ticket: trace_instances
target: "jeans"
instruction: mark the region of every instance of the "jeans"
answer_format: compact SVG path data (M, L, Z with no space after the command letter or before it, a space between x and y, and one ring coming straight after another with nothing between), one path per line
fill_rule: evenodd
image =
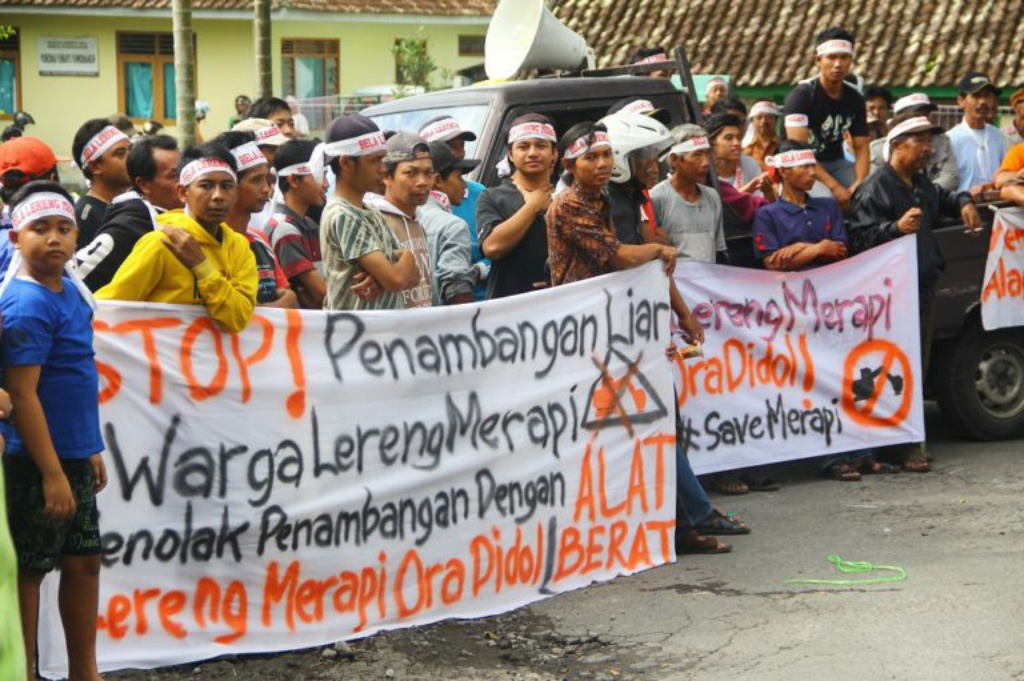
M677 444L676 451L677 516L677 524L681 526L695 527L706 523L713 515L714 509L706 493L693 472L687 457L684 453L681 446Z
M834 160L821 162L824 169L836 180L845 187L850 187L856 180L856 171L855 166L844 158ZM832 192L821 181L816 181L808 195L820 198L832 198Z

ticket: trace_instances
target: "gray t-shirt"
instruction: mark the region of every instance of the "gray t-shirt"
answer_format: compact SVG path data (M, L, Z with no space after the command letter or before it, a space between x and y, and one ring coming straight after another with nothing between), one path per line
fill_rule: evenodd
M658 229L667 231L672 244L676 247L679 259L712 263L716 262L716 251L726 251L726 245L723 224L721 199L716 192L702 185L697 185L701 195L700 199L694 203L684 200L674 188L668 179L658 184L650 193Z

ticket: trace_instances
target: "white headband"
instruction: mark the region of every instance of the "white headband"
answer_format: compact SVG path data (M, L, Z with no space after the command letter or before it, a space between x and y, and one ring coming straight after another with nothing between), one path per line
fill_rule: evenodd
M11 213L12 229L17 232L32 223L47 217L60 217L76 223L73 205L65 197L53 192L39 192L20 203ZM96 303L91 293L77 274L73 256L64 266L65 271L86 303L95 311ZM0 286L0 297L22 269L23 259L20 250L15 250L14 254Z
M446 138L446 134L452 132L461 133L462 131L458 122L452 118L445 118L435 122L421 130L419 134L424 139L429 142L437 141Z
M237 171L242 172L262 164L267 166L267 160L255 142L248 142L232 149L230 153L235 157L237 165Z
M616 113L637 114L647 114L656 110L654 106L649 100L639 99L625 106Z
M114 145L121 141L129 141L129 138L122 132L112 125L108 125L90 139L82 150L80 160L83 168L90 162L99 158Z
M807 115L801 114L791 114L784 117L784 127L804 128L809 126L809 120Z
M537 139L546 140L557 144L557 139L554 127L546 123L534 122L525 122L514 126L509 130L508 143L510 145L525 139Z
M45 217L59 217L67 219L75 224L76 220L73 206L65 197L53 192L40 192L31 195L29 199L24 200L12 211L11 216L14 231L19 231L29 224Z
M641 59L633 63L633 65L642 65L654 63L660 63L670 61L664 51Z
M277 171L277 177L284 177L298 175L312 175L313 173L312 169L308 163L301 163L297 164L294 164Z
M854 54L854 48L852 42L845 40L837 39L823 42L816 47L816 52L817 56L823 56L831 54L846 54L852 57Z
M707 137L696 137L676 144L670 149L670 153L677 155L710 149L710 145Z
M803 166L816 164L816 159L813 150L793 150L765 158L767 165L777 168L793 168Z
M573 142L567 149L565 155L565 159L576 159L595 149L603 147L611 147L609 136L606 132L597 131L590 135L582 137Z
M930 99L926 94L920 93L915 93L905 96L897 100L894 105L893 112L898 113L906 109L931 104Z
M272 139L279 136L284 136L276 124L267 127L261 128L254 131L257 145L262 143L266 145L268 140Z
M182 170L179 177L179 184L183 186L189 186L203 176L216 172L223 172L229 174L232 179L237 179L236 174L227 163L218 159L210 158L201 158L187 164Z
M329 159L343 156L358 157L367 155L384 150L386 143L386 137L382 131L378 130L354 137L317 145L312 152L309 163L311 173L318 181L322 181Z
M906 120L894 127L887 135L883 152L884 160L888 161L891 155L891 146L893 141L900 136L920 130L925 129L930 129L935 126L927 116L918 116Z
M751 118L758 115L764 115L777 116L779 115L779 111L777 107L773 102L765 101L759 101L754 104L751 109L749 114Z
M432 190L430 193L430 198L437 202L441 208L450 213L452 210L451 202L447 194L443 192Z

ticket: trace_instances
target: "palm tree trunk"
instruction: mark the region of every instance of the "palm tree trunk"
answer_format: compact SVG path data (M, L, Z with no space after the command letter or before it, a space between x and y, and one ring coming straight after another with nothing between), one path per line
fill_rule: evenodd
M257 97L268 97L273 95L271 53L271 0L255 0L254 5L255 12L254 29L254 38L256 65L257 89Z
M192 0L172 0L172 18L175 66L176 111L179 142L183 149L193 144L196 136L195 105L194 62L192 19Z

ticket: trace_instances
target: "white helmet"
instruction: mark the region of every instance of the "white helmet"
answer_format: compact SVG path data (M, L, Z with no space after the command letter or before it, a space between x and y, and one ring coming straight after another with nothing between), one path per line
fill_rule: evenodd
M635 152L650 149L651 154L658 155L672 145L673 138L668 128L656 119L643 114L619 112L605 117L599 121L607 127L613 153L614 163L611 175L611 181L619 184L628 182L632 176L631 157Z

